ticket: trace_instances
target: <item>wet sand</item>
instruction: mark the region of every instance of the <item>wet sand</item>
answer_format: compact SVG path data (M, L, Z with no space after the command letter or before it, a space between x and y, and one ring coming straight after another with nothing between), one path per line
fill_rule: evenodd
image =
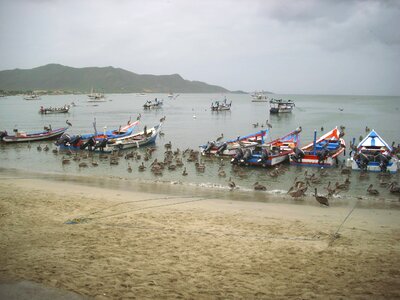
M222 298L310 299L315 298L371 299L400 298L400 209L364 208L362 203L355 208L334 239L334 234L356 203L325 208L310 199L305 204L279 203L279 198L269 202L252 202L250 194L241 201L235 200L235 192L225 192L224 199L194 194L183 193L178 189L160 193L155 185L146 190L140 189L112 189L112 182L105 188L74 183L30 178L0 177L0 282L24 280L98 299L189 298L195 299ZM73 220L76 224L65 224Z

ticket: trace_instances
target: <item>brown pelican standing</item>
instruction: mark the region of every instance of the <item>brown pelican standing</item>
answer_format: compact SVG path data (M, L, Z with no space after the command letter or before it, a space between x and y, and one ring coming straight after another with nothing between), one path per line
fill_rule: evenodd
M321 204L327 206L329 206L329 203L327 198L323 196L319 196L317 193L317 188L315 188L315 195L314 195L316 200Z
M371 195L379 195L379 191L375 189L371 189L373 188L373 184L370 184L367 190L367 192Z

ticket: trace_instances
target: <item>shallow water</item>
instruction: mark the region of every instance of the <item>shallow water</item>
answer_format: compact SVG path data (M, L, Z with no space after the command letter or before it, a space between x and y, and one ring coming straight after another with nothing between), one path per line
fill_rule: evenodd
M129 179L154 180L172 182L179 182L186 185L201 186L223 191L228 190L227 181L230 176L243 192L249 191L253 198L252 185L257 181L267 186L269 193L276 194L285 193L291 185L295 177L302 178L305 169L308 173L319 172L316 168L295 167L287 165L285 173L276 178L272 178L268 175L269 169L253 168L244 167L235 172L227 159L223 160L226 178L218 177L219 159L202 158L207 165L204 173L197 172L193 164L183 159L189 176L181 176L183 168L178 168L174 171L164 170L162 176L155 176L149 171L149 165L154 158L164 159L164 144L171 141L174 151L177 147L182 150L188 148L194 149L210 140L214 140L223 133L225 138L233 138L262 129L253 127L253 123L265 124L267 120L273 125L269 136L272 140L302 125L301 141L303 145L311 141L315 129L321 134L321 125L326 132L336 126L342 125L346 127L345 139L347 143L354 137L358 141L360 135L365 135L365 127L374 128L389 144L393 141L400 143L398 131L400 123L400 97L359 96L274 95L275 98L293 99L297 105L291 114L269 115L267 103L253 103L249 95L233 94L180 94L176 99L169 99L166 94L149 94L145 97L134 94L108 94L107 102L89 103L85 95L42 96L42 100L26 101L20 96L9 97L0 99L0 130L12 131L14 127L28 132L39 131L45 126L51 124L53 128L65 126L66 119L74 125L67 132L72 134L93 132L93 121L95 117L97 130L102 131L104 126L111 129L124 125L131 117L133 121L140 112L142 116L140 130L146 124L148 128L157 124L162 116L167 116L162 130L165 135L158 138L155 145L157 149L154 153L152 159L143 163L148 167L145 172L139 172L137 168L142 161L126 160L121 157L118 165L110 165L109 159L100 159L98 154L84 160L90 163L92 159L99 163L98 167L78 168L79 162L71 161L69 165L62 165L62 153L56 155L50 152L36 150L37 143L32 143L30 148L25 144L6 145L0 144L0 167L63 174L95 175L99 177L120 177ZM359 172L352 172L350 190L338 195L368 198L366 190L371 182L380 192L379 198L397 200L398 196L391 195L385 187L380 186L378 174L369 174L368 178L359 179ZM315 185L321 195L326 193L325 187L328 183L343 182L346 177L340 174L340 168L330 168L327 176L321 178L321 183ZM41 115L37 112L41 106L61 106L73 101L78 105L67 114ZM211 112L209 108L212 101L221 100L225 97L233 103L231 112ZM164 99L164 105L161 109L143 110L142 104L155 98ZM47 143L51 149L55 148L52 142L41 142L42 147ZM391 176L390 181L399 181L399 174ZM128 161L133 169L132 174L127 171ZM308 191L314 192L314 185ZM145 149L138 150L144 153Z

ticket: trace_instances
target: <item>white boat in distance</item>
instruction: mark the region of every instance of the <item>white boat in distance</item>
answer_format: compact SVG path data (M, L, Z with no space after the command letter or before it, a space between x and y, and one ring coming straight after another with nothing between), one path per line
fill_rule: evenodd
M258 91L254 92L251 96L252 98L252 102L267 102L269 101L269 97L263 92L256 92Z
M29 94L31 95L26 95L22 98L25 100L39 100L41 99L39 95L35 94Z
M105 96L103 93L95 93L93 87L91 91L91 92L88 96L88 102L104 102L106 101Z

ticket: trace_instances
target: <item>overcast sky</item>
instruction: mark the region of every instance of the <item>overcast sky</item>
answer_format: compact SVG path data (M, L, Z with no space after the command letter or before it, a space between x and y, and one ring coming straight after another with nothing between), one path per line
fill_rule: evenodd
M50 63L58 63L74 67L101 66L114 66L141 74L179 74L185 79L202 81L222 86L228 89L251 91L264 89L278 93L400 95L400 1L306 0L127 0L0 0L0 70L19 68L31 68Z

